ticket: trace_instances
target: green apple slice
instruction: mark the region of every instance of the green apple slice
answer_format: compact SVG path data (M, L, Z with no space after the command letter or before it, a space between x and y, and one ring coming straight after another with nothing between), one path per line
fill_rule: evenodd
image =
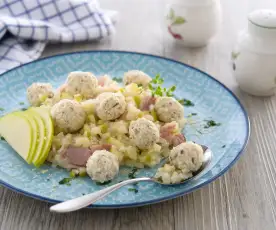
M24 112L17 112L15 113L11 113L5 116L0 119L0 135L4 137L5 139L14 150L26 161L30 164L31 162L31 156L33 147L33 143L34 131L28 119L23 116L19 116Z
M54 131L53 121L52 120L49 109L45 107L37 107L31 109L38 113L43 120L44 121L46 134L44 140L45 138L45 143L42 151L39 158L32 162L37 167L38 167L44 163L48 156L52 143Z
M35 152L32 159L32 163L37 162L44 150L44 149L46 142L46 132L45 123L43 119L41 117L39 113L37 113L35 109L30 109L26 111L26 115L27 114L34 119L38 126L38 135L36 151Z
M22 116L26 118L29 122L31 125L33 132L33 138L32 142L31 153L28 159L27 160L31 162L32 162L33 159L37 150L38 145L39 133L39 128L36 119L33 117L34 116L27 111L23 111L25 112L16 112L14 113L18 116ZM20 132L20 129L18 129L18 132ZM23 134L24 136L24 133Z

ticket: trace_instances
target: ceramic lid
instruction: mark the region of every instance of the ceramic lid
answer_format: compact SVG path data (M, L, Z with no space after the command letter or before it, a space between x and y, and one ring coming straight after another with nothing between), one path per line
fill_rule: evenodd
M249 26L249 33L256 36L268 39L276 39L276 11L274 10L265 9L261 9L259 10L253 11L253 12L249 14L248 19L249 23L248 28Z
M248 18L250 22L257 26L262 27L273 29L276 29L276 11L274 10L263 9L261 10L257 10L251 13L250 13Z

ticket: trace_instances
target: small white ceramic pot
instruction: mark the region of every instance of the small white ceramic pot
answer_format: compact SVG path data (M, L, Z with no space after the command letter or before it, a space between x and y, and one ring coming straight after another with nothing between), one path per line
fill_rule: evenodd
M270 10L258 10L249 14L248 19L248 28L241 32L238 38L237 44L232 53L232 57L233 73L241 89L250 94L258 96L268 96L273 95L276 84L276 11Z
M222 18L220 2L219 0L175 0L167 6L166 15L166 23L168 31L173 38L179 43L185 46L190 47L196 47L205 46L209 41L217 32L221 24L221 16Z

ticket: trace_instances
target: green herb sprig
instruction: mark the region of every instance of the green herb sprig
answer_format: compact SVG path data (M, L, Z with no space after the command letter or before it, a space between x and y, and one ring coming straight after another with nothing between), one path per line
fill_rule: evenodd
M106 185L112 182L110 181L112 180L110 180L103 182L98 182L97 180L96 184L101 186Z
M192 113L187 116L189 118L193 116L196 116L198 114L196 113Z
M138 193L138 189L134 188L128 188L128 191L136 193Z
M191 101L187 99L182 99L178 100L179 103L185 106L194 106L194 103Z
M136 178L136 174L138 170L135 166L131 171L130 173L129 171L128 177L129 179L133 179Z
M160 77L160 74L157 74L152 80L149 84L149 88L152 92L152 96L159 96L176 97L173 93L176 89L176 86L174 85L169 88L162 87L163 83L164 83L164 79ZM178 99L178 102L184 106L194 106L194 103L191 101L187 99Z
M162 87L163 83L164 83L164 79L160 77L160 74L157 74L152 80L149 84L148 88L152 91L152 95L155 96L166 96L171 97L173 96L173 92L176 90L176 86L175 85L170 87L171 88L166 88Z
M122 83L123 79L122 81L122 78L117 77L113 77L112 80L118 82L118 83Z
M206 129L212 127L219 126L222 124L220 123L219 123L213 120L204 120L206 121L206 125L203 127Z
M68 186L72 185L71 184L71 181L75 178L63 178L60 182L59 180L59 184L64 185L64 184Z

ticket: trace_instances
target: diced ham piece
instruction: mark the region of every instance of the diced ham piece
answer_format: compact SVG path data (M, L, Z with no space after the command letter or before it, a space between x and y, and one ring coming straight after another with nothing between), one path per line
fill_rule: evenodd
M116 92L120 90L120 86L107 75L103 75L98 78L98 83L99 87L97 87L96 91L97 95L99 95L105 92Z
M74 165L67 162L70 160L66 159L63 161L58 162L58 165L63 168L71 170L72 169L76 169L80 167L79 165Z
M67 84L64 84L60 86L57 90L58 91L61 93L64 92L67 86Z
M143 111L148 111L150 110L150 106L155 104L156 100L156 98L151 96L146 96L141 100L140 109Z
M97 150L105 150L110 151L112 146L111 144L103 144L99 145L94 145L90 146L90 149L92 154Z
M106 77L107 76L102 76L98 78L98 85L103 87L105 85Z
M177 123L175 122L170 122L172 123L168 123L161 127L160 128L160 137L166 140L169 144L174 146L174 147L186 141L186 140L183 134L174 134L174 131L176 127Z
M90 146L90 148L79 147L75 147L71 146L62 154L63 156L63 158L67 158L68 159L68 163L72 165L70 166L85 166L90 156L97 150L105 150L110 151L112 145L108 144L104 144L100 145L94 145Z
M175 147L181 144L182 142L183 144L186 140L186 139L183 134L178 134L176 135L175 135L172 137L171 144Z
M177 124L174 122L170 122L172 123L168 123L160 127L160 137L166 139L166 140L170 137L172 136Z
M92 151L88 148L78 147L74 147L70 146L66 151L66 156L68 159L69 163L74 165L81 166L85 166L87 162L89 157L92 155Z
M115 85L117 85L117 83L111 79L108 75L104 75L98 78L98 85L104 87Z

